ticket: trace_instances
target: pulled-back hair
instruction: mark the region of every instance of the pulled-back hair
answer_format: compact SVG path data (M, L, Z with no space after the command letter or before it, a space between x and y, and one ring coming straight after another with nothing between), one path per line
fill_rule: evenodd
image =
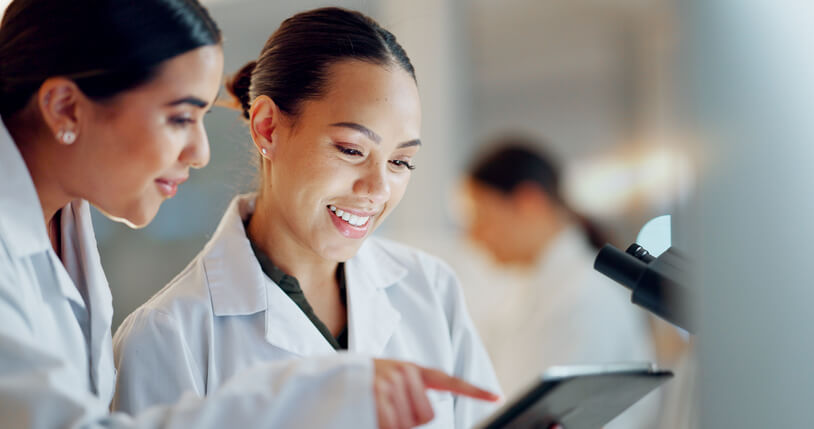
M249 119L249 110L253 99L260 95L267 95L287 115L296 116L303 101L319 98L326 90L328 67L343 60L359 60L386 66L391 64L401 67L415 79L415 74L412 64L393 34L383 28L374 20L359 12L333 7L326 7L299 13L285 20L277 30L270 36L257 60L249 62L227 83L227 88L239 102L245 118Z
M156 73L158 66L168 59L203 46L220 44L221 32L204 7L195 0L15 0L10 3L0 24L0 116L14 114L25 106L46 79L59 76L73 80L84 94L93 99L105 99L148 82Z

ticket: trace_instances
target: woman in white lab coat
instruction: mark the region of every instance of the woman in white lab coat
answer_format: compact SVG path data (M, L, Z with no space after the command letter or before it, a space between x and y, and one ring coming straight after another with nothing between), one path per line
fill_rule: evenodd
M381 410L399 407L373 390L374 383L392 387L393 374L416 373L429 378L411 387L462 385L460 381L408 364L347 356L259 365L240 373L205 400L192 396L133 416L108 412L115 384L111 331L112 298L100 262L89 214L89 203L116 219L138 227L150 222L163 200L172 197L191 169L206 165L210 152L201 120L220 87L223 62L220 31L204 9L194 0L91 1L87 0L15 0L8 6L0 26L0 214L0 414L3 428L117 428L283 426L295 420L311 427L339 426L376 427ZM316 407L335 421L330 426L312 411ZM408 411L418 407L407 403Z
M178 277L123 322L114 339L119 377L114 407L132 412L175 400L190 389L201 395L217 390L223 382L256 363L299 357L330 355L344 349L365 355L403 359L439 369L495 391L499 390L491 364L470 320L456 277L447 265L428 254L370 235L400 202L415 167L414 158L421 145L419 98L412 65L392 34L361 13L337 8L323 8L298 14L286 20L268 40L258 59L249 63L234 78L229 88L239 101L259 155L261 184L257 193L235 197L210 242ZM493 409L493 404L438 393L431 398L436 417L428 427L468 429Z
M488 253L495 264L477 264L473 268L470 260L464 261L470 268L464 277L473 318L480 329L502 385L509 395L525 388L532 377L555 365L611 363L629 361L652 361L655 355L646 313L630 303L629 293L593 269L597 248L606 242L599 229L583 219L570 208L561 194L560 174L558 164L544 153L540 143L529 137L508 135L493 140L489 151L476 160L469 171L466 189L471 205L467 235ZM638 403L609 424L608 428L652 428L654 413L658 406L658 397Z

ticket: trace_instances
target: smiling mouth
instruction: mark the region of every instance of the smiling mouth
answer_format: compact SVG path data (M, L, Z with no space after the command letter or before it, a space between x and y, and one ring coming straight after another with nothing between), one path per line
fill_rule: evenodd
M327 207L335 214L338 219L340 219L351 226L359 228L365 226L370 220L371 216L361 216L347 212L332 205Z

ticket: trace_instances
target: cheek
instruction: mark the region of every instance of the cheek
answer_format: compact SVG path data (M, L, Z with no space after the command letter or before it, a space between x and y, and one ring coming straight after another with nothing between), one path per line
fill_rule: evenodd
M386 205L385 216L382 217L382 220L390 214L398 205L406 192L407 186L409 183L409 175L406 177L399 177L393 178L390 182L390 197Z
M407 187L412 176L408 173L392 179L390 186L391 192L391 197L389 201L389 204L394 207L400 202L406 192Z

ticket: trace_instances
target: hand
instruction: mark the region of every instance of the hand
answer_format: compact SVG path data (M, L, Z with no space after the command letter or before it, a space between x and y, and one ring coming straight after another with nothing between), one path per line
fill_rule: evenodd
M460 379L448 375L438 370L426 368L407 362L379 359L374 359L374 395L376 403L378 424L380 429L407 429L427 423L433 419L434 413L426 393L427 389L445 391L487 401L496 401L500 398L495 394L476 387Z

